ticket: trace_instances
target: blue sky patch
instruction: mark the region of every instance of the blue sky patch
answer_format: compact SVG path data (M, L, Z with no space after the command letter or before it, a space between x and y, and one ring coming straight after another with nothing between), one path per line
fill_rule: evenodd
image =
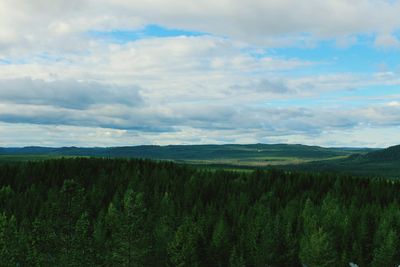
M351 44L346 47L342 47L338 46L336 41L322 41L311 47L301 47L277 48L269 50L272 54L283 55L287 58L293 58L301 60L310 61L321 62L318 69L313 70L313 74L323 74L335 72L368 73L370 74L375 72L384 71L390 71L397 70L400 65L400 54L397 49L388 49L378 48L374 46L374 42L375 36L358 36L355 44Z
M107 41L117 43L125 43L142 39L151 38L163 38L167 37L188 36L198 36L207 35L206 33L177 29L168 28L153 24L145 26L144 28L135 31L129 30L118 30L118 29L110 31L91 31L88 33L89 37L106 40Z

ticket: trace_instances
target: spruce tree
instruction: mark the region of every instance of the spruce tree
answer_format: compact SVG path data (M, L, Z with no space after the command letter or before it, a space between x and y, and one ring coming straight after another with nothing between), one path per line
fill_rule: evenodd
M309 267L326 267L337 266L338 262L336 254L331 238L325 230L321 227L310 232L308 236L304 236L301 242L300 247L300 254L299 256L302 263Z
M187 267L191 266L195 267L200 265L199 262L200 261L198 253L198 243L200 236L200 230L196 224L189 218L185 218L183 223L179 227L176 232L173 240L169 243L168 248L168 252L172 265L178 267Z
M21 262L19 258L20 254L19 249L20 249L18 239L18 235L16 221L15 217L13 216L9 218L3 213L0 216L0 265L5 267L10 266L17 266L21 264Z
M398 246L398 237L397 233L393 230L391 229L383 239L381 244L380 244L375 248L373 260L371 266L374 267L378 267L387 266L389 267L394 266L392 267L397 266L400 264L400 260L395 256L397 256Z

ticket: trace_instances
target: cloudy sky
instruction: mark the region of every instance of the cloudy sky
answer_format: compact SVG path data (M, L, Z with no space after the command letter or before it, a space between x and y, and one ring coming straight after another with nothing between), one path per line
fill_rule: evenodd
M0 0L0 146L24 146L31 145L54 146L107 146L153 144L256 143L298 143L327 146L386 147L400 142L400 1L392 0L247 0L107 0Z

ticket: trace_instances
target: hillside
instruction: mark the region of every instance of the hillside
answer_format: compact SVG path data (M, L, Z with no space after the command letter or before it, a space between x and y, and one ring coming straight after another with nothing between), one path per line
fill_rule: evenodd
M400 178L400 145L399 145L380 150L372 151L362 154L356 153L344 158L329 160L319 160L296 165L289 165L285 167L286 169L307 171L330 172L336 172L353 174L372 177L389 177Z
M153 159L186 160L227 160L231 159L242 160L266 160L276 158L320 159L347 156L356 153L364 153L369 150L361 149L331 148L326 148L315 146L280 144L251 144L249 145L180 145L158 146L153 145L139 146L114 147L94 148L66 147L57 148L43 147L5 148L0 148L0 155L43 155L66 156L83 156L116 157L146 158Z
M400 146L395 146L383 149L328 148L295 144L259 144L237 145L231 144L229 145L180 145L158 146L153 145L139 146L111 147L84 148L80 147L63 147L59 148L41 147L7 148L0 148L0 162L13 162L50 159L64 157L92 157L115 158L144 158L156 160L170 160L181 163L187 163L208 168L241 169L267 168L273 166L289 170L348 173L365 176L371 176L400 177Z
M397 146L392 146L383 150L376 151L368 153L359 157L360 158L364 160L375 161L394 161L399 162L400 160L400 145L395 145Z

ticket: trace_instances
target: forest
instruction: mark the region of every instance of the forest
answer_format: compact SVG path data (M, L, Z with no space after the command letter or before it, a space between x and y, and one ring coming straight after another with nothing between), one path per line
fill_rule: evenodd
M305 266L312 267L345 266L387 267L400 265L400 183L394 180L380 179L366 179L343 174L313 173L275 170L257 170L250 172L219 170L208 170L170 162L133 159L65 158L43 161L0 164L0 266L216 266Z

